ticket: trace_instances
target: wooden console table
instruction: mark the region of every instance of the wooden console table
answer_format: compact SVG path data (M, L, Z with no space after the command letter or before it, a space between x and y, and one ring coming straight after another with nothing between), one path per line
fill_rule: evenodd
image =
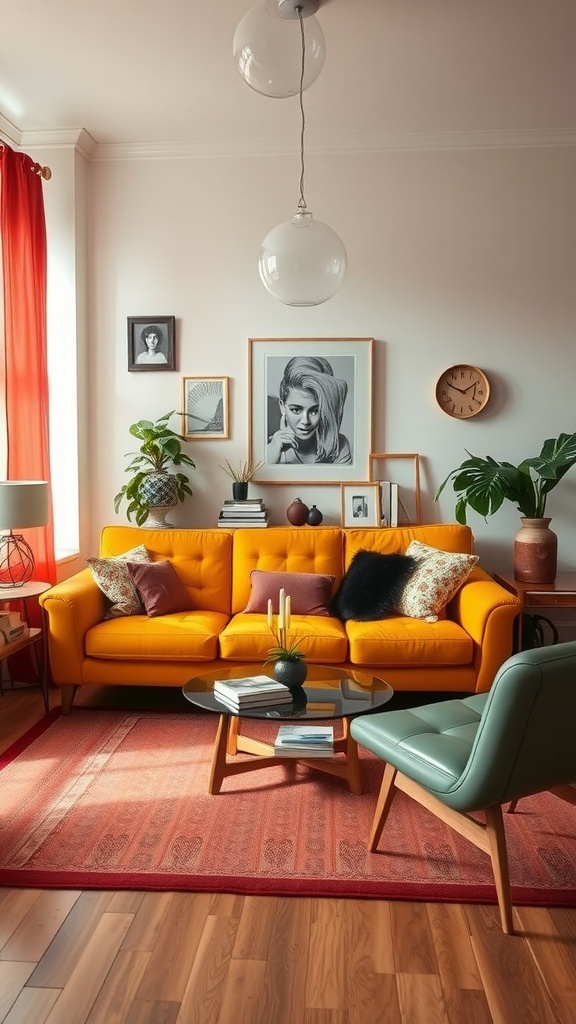
M548 584L536 584L517 581L512 577L504 576L494 573L494 580L516 595L522 602L522 607L517 618L517 651L522 650L522 613L529 608L576 608L576 573L559 573L554 583Z

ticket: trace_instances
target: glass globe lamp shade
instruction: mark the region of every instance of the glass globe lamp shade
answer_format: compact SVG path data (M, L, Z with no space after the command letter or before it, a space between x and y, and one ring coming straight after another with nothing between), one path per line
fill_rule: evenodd
M292 219L273 228L265 238L262 244L259 257L259 271L263 283L271 294L285 304L293 306L312 306L321 304L333 296L344 281L347 264L346 250L339 236L326 224L313 218L312 213L307 210L297 212Z
M299 94L302 57L300 22L279 14L277 0L267 0L248 11L238 24L233 41L233 54L240 75L252 89L263 95L274 98L285 98ZM306 50L302 88L306 89L316 80L322 69L325 57L325 41L321 27L315 16L311 14L303 22Z

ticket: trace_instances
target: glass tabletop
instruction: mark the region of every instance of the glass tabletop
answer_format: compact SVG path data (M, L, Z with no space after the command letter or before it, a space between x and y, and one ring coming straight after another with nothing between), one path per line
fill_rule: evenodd
M225 714L248 719L301 720L318 719L337 719L349 717L373 710L387 703L393 696L393 688L383 680L366 672L342 669L336 666L308 665L307 679L299 691L292 691L294 700L290 703L244 707L236 710L218 700L213 691L214 683L218 680L238 679L255 675L267 675L273 680L272 671L260 664L247 664L240 667L223 668L191 678L183 687L183 695L194 705L219 714Z

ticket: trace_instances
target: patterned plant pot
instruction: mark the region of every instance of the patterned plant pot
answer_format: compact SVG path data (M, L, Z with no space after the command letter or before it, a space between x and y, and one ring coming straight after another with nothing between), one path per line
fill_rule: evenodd
M172 507L178 504L178 496L177 483L175 478L172 474L165 472L151 473L144 477L140 485L139 492L141 499L150 507Z
M291 689L299 689L304 682L307 676L307 665L302 659L296 660L282 660L280 659L275 662L273 672L274 678L279 682Z

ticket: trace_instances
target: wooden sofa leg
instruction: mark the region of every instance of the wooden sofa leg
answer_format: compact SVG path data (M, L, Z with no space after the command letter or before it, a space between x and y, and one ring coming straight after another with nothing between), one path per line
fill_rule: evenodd
M60 685L60 689L62 712L65 715L69 715L71 711L74 699L77 689L76 685L67 685Z
M511 901L509 871L505 833L501 805L496 805L486 809L486 831L489 844L494 877L501 918L502 929L505 934L513 934L512 906Z
M386 764L374 816L369 842L369 848L370 852L376 852L392 801L396 792L394 782L396 777L397 771L392 765Z

